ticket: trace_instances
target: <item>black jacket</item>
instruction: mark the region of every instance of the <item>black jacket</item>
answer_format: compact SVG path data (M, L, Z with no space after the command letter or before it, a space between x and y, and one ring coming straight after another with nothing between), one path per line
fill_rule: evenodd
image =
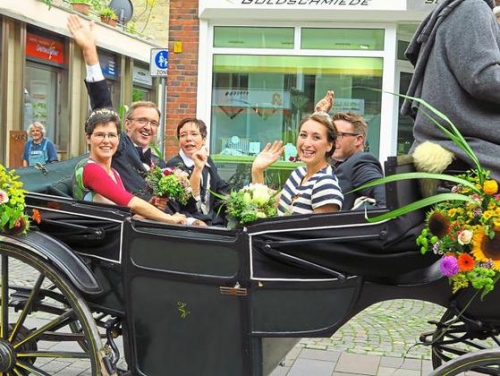
M380 162L371 154L367 152L359 152L354 154L345 161L335 165L335 173L337 177L344 196L344 200L342 210L351 210L355 201L358 197L365 196L376 199L376 207L386 207L385 185L379 185L357 191L353 193L348 192L369 182L384 177Z
M200 190L200 195L203 199L208 189L208 193L210 211L206 214L201 213L197 207L196 201L193 197L188 201L186 205L179 205L179 209L182 214L200 219L212 225L225 225L224 207L221 211L221 200L210 192L214 192L217 194L222 196L229 193L231 189L230 183L228 183L219 176L216 166L212 159L209 156L207 163L203 169L202 174L202 186ZM177 167L187 172L190 176L192 172L192 168L187 167L184 163L182 158L178 155L171 159L166 163L168 167ZM206 185L209 180L209 186Z

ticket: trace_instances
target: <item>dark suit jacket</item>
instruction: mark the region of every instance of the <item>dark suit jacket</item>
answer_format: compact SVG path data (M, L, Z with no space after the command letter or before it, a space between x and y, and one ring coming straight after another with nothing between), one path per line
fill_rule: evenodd
M186 215L201 219L212 225L225 225L225 219L224 210L219 210L222 203L220 199L210 193L209 196L211 211L206 215L198 212L195 199L191 198L186 205L179 205L180 212ZM200 195L204 197L207 189L220 195L224 195L230 192L231 188L230 184L228 183L220 177L214 162L209 156L207 163L202 172L203 184L200 191ZM188 172L190 176L192 172L192 168L188 168L184 163L181 157L178 154L167 162L167 167L176 167ZM208 176L210 176L210 186L207 187Z
M336 164L335 173L339 181L340 186L344 195L344 200L342 210L351 210L356 199L362 196L367 196L376 200L376 207L386 207L385 189L385 185L382 184L351 193L348 192L369 182L384 177L380 162L371 154L366 152L357 152L345 161Z
M152 194L144 179L147 171L142 161L139 152L133 142L123 130L120 135L120 142L117 151L112 159L112 167L119 173L122 180L127 191L147 201L151 198ZM110 93L106 81L86 82L87 90L89 95L92 110L103 108L112 108L112 102ZM166 164L161 160L157 160L156 163L163 168Z

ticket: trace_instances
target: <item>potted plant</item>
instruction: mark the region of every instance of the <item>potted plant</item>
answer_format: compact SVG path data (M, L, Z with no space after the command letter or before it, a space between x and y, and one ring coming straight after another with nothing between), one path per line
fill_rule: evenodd
M79 13L81 13L85 15L89 15L91 7L91 1L89 0L69 0L70 4L73 10Z
M108 6L109 7L104 7L100 9L98 13L102 22L108 24L112 26L116 26L118 21L118 18L115 12L112 8Z

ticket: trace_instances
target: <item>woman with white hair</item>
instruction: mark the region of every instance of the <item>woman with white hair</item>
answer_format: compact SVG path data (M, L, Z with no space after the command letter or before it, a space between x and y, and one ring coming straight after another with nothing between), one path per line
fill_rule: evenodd
M32 139L26 142L22 158L23 160L23 166L33 166L38 163L44 165L50 163L57 162L58 158L54 144L48 139L44 137L46 132L44 125L39 122L34 122L29 126L28 131Z

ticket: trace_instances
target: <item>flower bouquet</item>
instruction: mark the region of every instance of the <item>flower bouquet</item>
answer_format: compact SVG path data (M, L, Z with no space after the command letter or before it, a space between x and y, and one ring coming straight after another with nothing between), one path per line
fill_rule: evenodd
M19 180L19 176L15 174L14 170L8 171L4 166L0 164L0 232L4 232L15 235L20 234L25 234L29 226L29 222L28 217L25 213L25 191L23 188L23 183Z
M153 166L146 176L146 181L155 196L164 197L177 202L184 206L192 195L192 188L190 184L188 173L178 168L166 168L162 169L157 166Z
M431 208L427 214L425 227L415 241L423 255L430 251L441 256L440 269L443 275L449 278L453 293L469 286L482 292L481 297L494 289L494 285L500 278L500 196L497 182L488 178L490 173L483 168L477 157L464 138L448 117L421 99L403 95L398 95L417 102L421 105L419 109L429 119L466 154L473 164L474 168L459 176L429 172L416 172L399 174L376 180L356 189L358 190L379 184L408 179L434 179L456 183L449 193L439 193L386 213L373 217L366 216L368 222L376 222L394 218L415 210ZM441 118L445 125L441 124L435 117Z
M269 218L277 216L276 197L277 192L263 184L249 184L237 191L232 191L227 197L220 197L225 205L227 215L230 221L228 227L235 227L238 225L244 225L249 224L261 218Z
M452 192L470 197L473 201L463 202L450 200L436 204L427 215L426 226L418 237L417 242L423 255L429 251L442 256L440 260L440 269L443 275L449 277L454 292L466 287L471 286L486 293L492 290L500 275L500 194L498 194L498 185L496 181L487 179L481 181L476 171L472 170L466 174L458 176L473 185L458 184L452 188Z

